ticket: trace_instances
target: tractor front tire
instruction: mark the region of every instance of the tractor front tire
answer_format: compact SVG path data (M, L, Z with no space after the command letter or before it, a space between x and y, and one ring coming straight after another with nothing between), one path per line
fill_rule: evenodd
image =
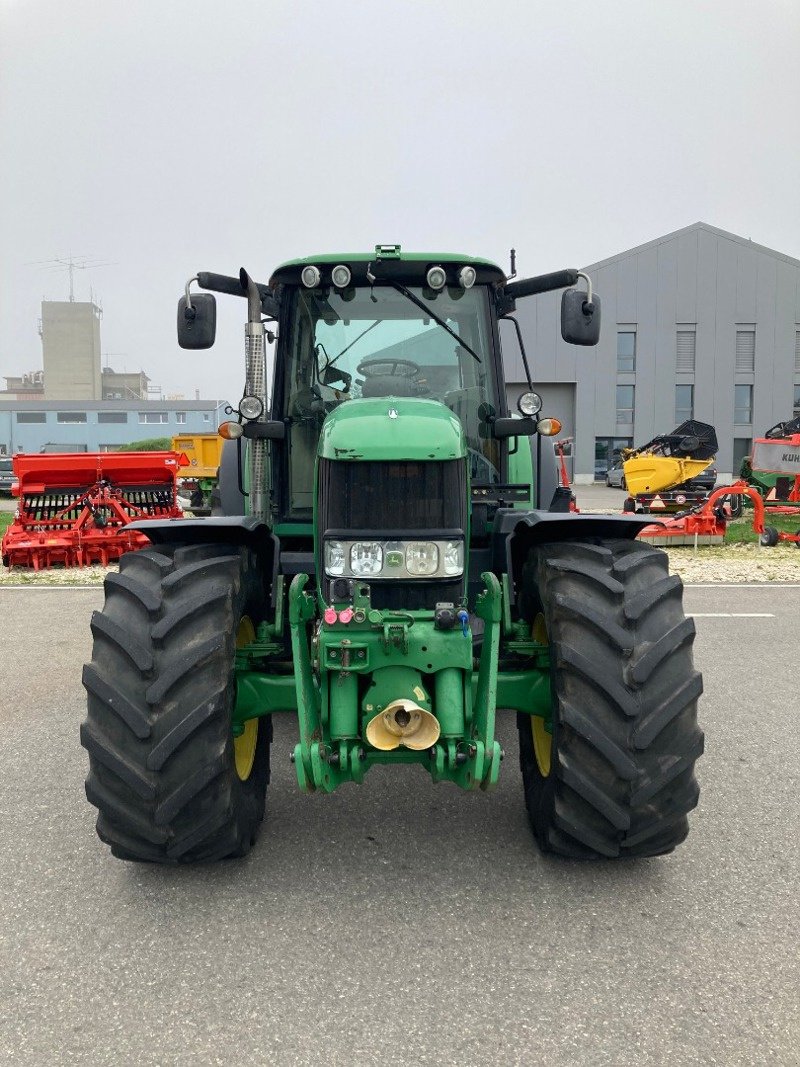
M207 862L246 854L254 842L264 813L272 729L270 717L249 721L240 739L234 739L231 719L235 698L234 664L236 644L252 640L253 628L261 620L265 601L264 581L253 552L227 544L148 548L122 556L119 574L108 574L105 585L105 606L91 618L94 638L92 661L84 667L83 681L88 695L88 716L81 728L81 742L90 754L86 796L98 810L97 833L121 859L171 864Z
M697 724L696 702L702 690L702 676L694 669L691 649L695 634L694 622L683 614L681 579L668 574L666 553L639 542L617 539L540 545L532 549L522 574L521 615L531 623L535 638L549 642L551 665L552 721L519 714L520 755L526 805L534 834L543 851L581 859L657 856L672 851L688 834L687 813L697 805L699 791L693 768L703 749L703 735Z

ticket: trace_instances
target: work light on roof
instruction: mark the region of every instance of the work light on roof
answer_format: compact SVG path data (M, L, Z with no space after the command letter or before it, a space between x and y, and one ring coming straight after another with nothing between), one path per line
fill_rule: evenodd
M340 264L333 268L331 276L333 285L337 288L345 288L350 284L351 278L351 271L346 265Z
M475 268L469 265L465 265L459 270L458 278L460 286L466 289L471 288L475 283L477 277Z
M321 278L320 269L312 265L306 265L301 272L301 280L303 285L307 288L311 289L319 286Z
M440 290L446 285L446 274L444 268L440 266L432 266L427 270L426 278L428 287L434 290Z

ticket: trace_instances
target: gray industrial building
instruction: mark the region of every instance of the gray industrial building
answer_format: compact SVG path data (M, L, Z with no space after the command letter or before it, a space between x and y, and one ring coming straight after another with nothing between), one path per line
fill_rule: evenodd
M737 472L742 458L749 453L751 441L775 423L800 414L800 261L704 223L695 224L586 267L602 303L601 341L595 349L566 345L559 336L559 292L518 301L517 309L535 386L544 398L545 414L559 417L564 425L563 436L572 437L571 473L575 482L584 483L603 477L615 450L632 443L640 444L692 417L715 425L719 443L717 466L722 480ZM525 385L518 349L504 333L506 375L512 402Z

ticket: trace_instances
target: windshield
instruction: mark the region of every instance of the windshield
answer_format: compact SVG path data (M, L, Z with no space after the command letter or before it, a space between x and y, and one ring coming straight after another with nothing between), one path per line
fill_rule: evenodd
M290 418L290 479L291 511L310 509L314 456L323 419L336 405L361 397L425 397L440 400L460 418L468 444L472 481L492 484L499 481L499 442L480 436L478 410L484 402L497 409L496 390L492 369L490 321L485 288L432 290L416 287L409 290L449 326L468 348L461 346L456 338L401 292L389 286L376 285L374 289L326 290L296 290L293 296L283 389L275 412Z

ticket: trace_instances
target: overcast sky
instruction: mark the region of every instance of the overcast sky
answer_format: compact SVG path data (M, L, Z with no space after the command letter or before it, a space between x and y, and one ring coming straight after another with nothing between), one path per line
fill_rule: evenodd
M427 0L310 3L153 0L0 0L0 377L42 367L37 325L41 299L68 299L68 277L33 264L71 255L114 264L76 273L76 299L88 299L90 288L103 305L102 347L112 368L144 371L168 393L237 399L243 376L243 301L220 297L218 342L208 353L183 353L175 342L175 308L185 280L200 269L235 274L242 265L264 282L279 261L315 252L369 250L378 242L400 242L406 250L472 251L507 265L509 247L516 247L521 275L583 265L701 220L800 258L800 4L795 0L606 0L602 2Z

